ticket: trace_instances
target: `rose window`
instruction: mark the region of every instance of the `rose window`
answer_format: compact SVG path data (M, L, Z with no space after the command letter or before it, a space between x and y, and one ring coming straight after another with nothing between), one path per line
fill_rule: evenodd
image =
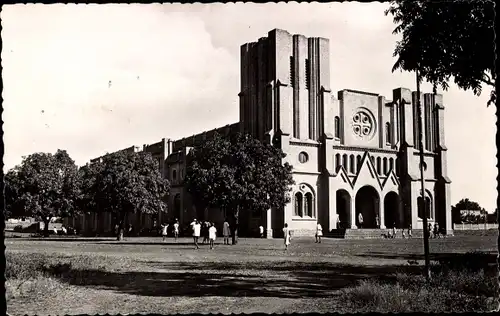
M354 134L360 137L368 137L372 132L373 128L374 128L372 119L367 113L363 112L357 112L353 117L353 130Z

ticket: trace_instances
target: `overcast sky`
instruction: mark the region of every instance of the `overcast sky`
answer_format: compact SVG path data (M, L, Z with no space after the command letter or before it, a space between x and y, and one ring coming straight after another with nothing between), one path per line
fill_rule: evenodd
M239 4L188 5L177 4L155 5L7 5L2 7L2 52L4 113L5 170L21 163L21 157L36 152L55 152L58 148L65 149L80 166L91 158L130 146L157 142L163 137L175 139L238 121L239 63L239 46L265 36L273 28L287 29L290 33L330 38L331 85L334 92L347 88L378 93L392 100L392 89L399 87L415 89L414 74L390 72L394 61L392 54L398 36L392 35L392 17L383 15L388 3L343 3L321 4L315 3ZM489 89L479 98L452 85L449 91L444 92L446 137L448 148L449 175L452 181L452 204L464 197L477 201L489 211L494 211L496 202L495 116L493 108L486 108Z

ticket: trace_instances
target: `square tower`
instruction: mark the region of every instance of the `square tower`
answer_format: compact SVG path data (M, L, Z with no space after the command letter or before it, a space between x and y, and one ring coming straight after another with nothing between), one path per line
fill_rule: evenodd
M308 38L302 35L293 35L283 30L276 29L269 32L267 37L260 38L257 42L247 43L241 46L241 80L240 105L240 122L242 131L246 132L259 139L263 140L269 134L281 134L290 135L294 138L306 140L319 140L323 132L322 116L323 110L323 91L330 91L329 48L329 39L314 37Z

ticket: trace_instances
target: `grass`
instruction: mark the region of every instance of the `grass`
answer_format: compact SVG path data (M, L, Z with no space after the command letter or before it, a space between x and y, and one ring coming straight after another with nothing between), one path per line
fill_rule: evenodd
M408 260L421 261L421 240L339 240L325 239L322 244L314 244L313 239L295 239L288 253L284 251L281 240L242 239L237 246L218 245L211 252L206 245L196 251L187 239L180 239L178 243L162 243L159 238L132 238L120 243L106 238L101 239L89 238L58 240L6 239L6 281L8 312L14 314L27 314L166 313L242 313L264 312L268 313L303 312L357 312L370 311L391 312L414 311L432 312L441 311L484 311L496 307L492 298L496 292L496 279L492 276L490 263L494 263L496 244L496 237L469 236L430 241L434 265L434 282L429 288L420 275L421 266L408 265Z

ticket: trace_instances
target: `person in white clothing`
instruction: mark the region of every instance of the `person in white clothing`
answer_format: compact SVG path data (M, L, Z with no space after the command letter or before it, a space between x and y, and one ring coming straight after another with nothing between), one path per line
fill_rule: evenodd
M214 242L216 238L216 234L217 230L213 222L210 224L209 231L209 239L210 249L213 249L214 245Z
M200 223L196 220L195 219L195 224L193 226L193 236L194 242L196 249L199 249L198 242L199 236L200 238L201 227Z
M168 227L169 225L165 223L161 225L162 231L163 242L165 242L167 237Z
M176 243L179 235L179 222L176 218L176 220L173 226L174 230L174 236Z
M65 226L62 226L61 230L62 230L63 235L66 235L67 234L67 230Z
M284 226L283 230L284 236L285 250L287 250L291 242L290 243L291 237L291 233L288 227L287 223L285 223Z
M228 244L229 246L229 237L231 233L230 231L230 227L228 222L226 218L223 224L223 232L224 244Z
M321 238L323 235L322 231L322 227L320 223L317 223L316 232L316 243L321 243Z
M259 232L260 238L264 238L264 228L261 224L259 227Z

